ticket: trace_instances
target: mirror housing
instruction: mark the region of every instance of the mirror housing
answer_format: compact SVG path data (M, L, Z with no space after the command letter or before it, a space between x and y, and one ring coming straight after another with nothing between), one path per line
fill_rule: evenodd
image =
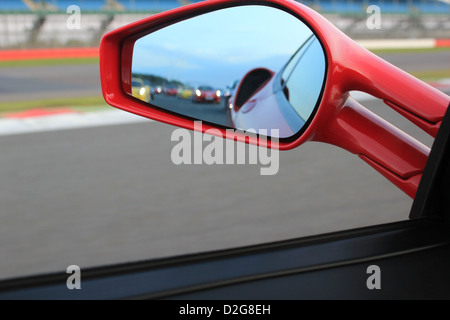
M131 81L132 77L132 53L135 42L142 37L179 22L213 11L241 6L258 5L270 7L287 12L307 25L315 31L314 23L311 25L303 16L309 17L306 13L312 14L309 21L314 22L314 16L319 14L293 1L248 1L244 2L237 0L215 0L197 3L154 15L148 18L115 30L105 35L102 40L100 50L100 64L103 94L107 103L113 106L135 114L188 129L194 130L194 119L177 115L172 112L136 100L129 95L132 91ZM269 139L250 136L238 131L232 138L235 140L270 147L274 147L283 150L291 149L308 140L303 132L309 130L307 125L305 129L294 136L279 139L274 146ZM225 138L227 128L209 123L204 123L202 127L203 132L212 128L219 129ZM326 49L324 46L324 53L327 57Z

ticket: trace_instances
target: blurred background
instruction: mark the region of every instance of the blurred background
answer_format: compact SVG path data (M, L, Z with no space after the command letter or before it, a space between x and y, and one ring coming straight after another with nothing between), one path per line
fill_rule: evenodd
M24 48L74 46L98 46L102 34L123 25L161 11L172 9L183 5L200 1L178 0L51 0L44 1L34 0L2 0L0 4L0 45L1 49L10 48ZM445 0L313 0L311 1L300 1L326 16L329 20L354 39L389 38L433 38L448 37L450 26L449 16L450 12L450 2ZM72 5L76 5L82 10L81 21L82 28L75 30L71 30L66 27L67 9ZM382 28L374 30L366 28L366 23L368 15L367 8L373 4L380 8L382 16Z
M82 268L263 243L407 219L413 201L355 156L329 145L310 142L294 150L280 153L280 170L276 176L260 176L259 165L206 165L176 166L171 161L173 127L141 118L107 106L102 98L98 62L98 47L103 33L153 14L198 1L152 0L0 0L0 279L65 270L74 263ZM318 11L344 32L381 57L449 95L450 89L450 0L317 0L301 2ZM358 93L353 95L365 106L431 147L433 140L373 97Z

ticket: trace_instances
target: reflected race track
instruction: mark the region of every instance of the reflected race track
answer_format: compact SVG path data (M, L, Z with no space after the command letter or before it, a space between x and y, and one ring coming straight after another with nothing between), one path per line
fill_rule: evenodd
M213 123L219 124L228 127L232 127L231 119L229 110L224 106L224 102L216 103L196 103L189 99L184 99L176 97L163 95L155 95L152 101L156 106L160 106L164 109L172 111L181 114L185 114L189 113L192 117Z

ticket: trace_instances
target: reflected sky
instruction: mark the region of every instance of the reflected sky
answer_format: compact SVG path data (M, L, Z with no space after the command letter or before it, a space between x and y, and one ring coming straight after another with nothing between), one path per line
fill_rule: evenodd
M299 47L312 33L305 24L295 17L281 10L272 7L251 5L219 10L177 23L148 35L136 41L134 49L132 72L156 75L172 80L176 80L192 86L205 85L210 85L217 88L224 88L231 82L239 79L250 70L257 67L264 67L276 72L282 68Z

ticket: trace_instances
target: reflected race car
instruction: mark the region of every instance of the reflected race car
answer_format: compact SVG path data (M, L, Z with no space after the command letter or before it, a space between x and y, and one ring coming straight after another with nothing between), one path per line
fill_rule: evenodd
M310 36L299 48L280 71L276 73L265 68L257 68L248 72L238 84L235 95L231 97L229 105L231 112L231 120L235 127L245 130L254 129L278 129L280 138L292 136L301 130L316 107L317 102L324 84L324 58L320 44L316 37Z
M150 85L144 83L144 81L138 78L132 78L132 96L141 100L145 102L151 102L152 95L151 93L151 89Z
M209 86L200 86L194 90L194 94L192 96L192 101L197 103L202 102L209 102L220 103L221 99L221 94L220 90L215 90L213 87Z
M226 89L223 94L223 96L224 104L225 108L232 108L232 105L230 105L230 101L234 94L240 82L239 80L236 80L234 81L226 87Z
M185 88L181 88L178 90L177 97L183 99L191 99L193 95L193 90L195 89L188 87L183 87Z
M167 86L165 89L165 94L168 96L177 96L178 92L178 88L174 86Z
M153 91L154 94L159 94L163 93L163 88L161 86L157 86Z

